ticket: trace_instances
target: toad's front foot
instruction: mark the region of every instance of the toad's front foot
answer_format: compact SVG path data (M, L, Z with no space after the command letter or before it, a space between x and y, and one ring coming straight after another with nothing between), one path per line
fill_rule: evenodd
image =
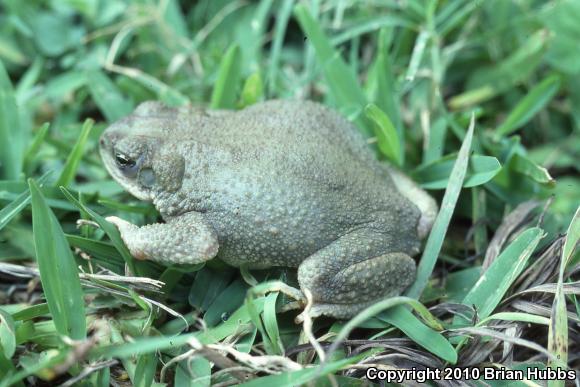
M107 217L106 220L115 225L118 229L124 242L132 255L137 259L149 259L170 264L194 264L203 262L213 258L218 253L218 242L216 233L213 229L205 220L201 214L194 212L189 212L171 220L166 223L159 223L139 227L115 216Z

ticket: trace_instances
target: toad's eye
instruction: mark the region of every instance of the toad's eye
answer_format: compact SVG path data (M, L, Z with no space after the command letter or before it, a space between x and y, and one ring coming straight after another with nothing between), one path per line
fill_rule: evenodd
M135 176L137 172L138 168L137 161L122 153L116 151L115 156L115 160L119 168L126 176L131 177Z

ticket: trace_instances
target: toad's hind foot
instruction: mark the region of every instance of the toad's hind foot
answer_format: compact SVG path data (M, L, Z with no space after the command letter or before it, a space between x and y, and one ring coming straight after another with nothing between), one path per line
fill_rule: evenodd
M412 283L415 277L415 262L409 255L399 252L378 254L374 255L373 251L380 251L380 235L374 235L368 232L360 231L342 237L330 245L312 255L301 264L298 270L298 280L303 291L309 290L313 297L313 304L308 316L315 317L324 315L340 319L350 319L365 308L382 299L399 295Z

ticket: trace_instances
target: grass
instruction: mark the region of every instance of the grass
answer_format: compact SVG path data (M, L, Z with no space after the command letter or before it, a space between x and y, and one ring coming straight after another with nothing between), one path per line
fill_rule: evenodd
M580 54L576 48L580 30L573 16L580 13L578 1L489 0L348 2L330 1L200 1L192 5L174 0L126 2L122 0L27 2L3 0L0 9L0 386L49 385L221 386L364 385L364 372L370 365L393 369L455 366L520 370L551 367L580 370L580 256L576 249L580 235ZM270 98L300 98L317 100L334 108L358 126L379 158L396 164L438 199L441 209L418 263L418 278L402 297L379 301L348 322L322 318L296 325L282 283L297 284L292 270L251 271L233 269L216 260L203 265L169 267L133 259L105 216L115 215L142 225L159 219L154 208L131 197L108 176L97 153L97 139L107 125L131 112L140 101L155 99L174 106L184 104L236 109ZM512 384L564 386L565 380L527 380ZM483 370L479 382L502 386L502 381L483 380Z

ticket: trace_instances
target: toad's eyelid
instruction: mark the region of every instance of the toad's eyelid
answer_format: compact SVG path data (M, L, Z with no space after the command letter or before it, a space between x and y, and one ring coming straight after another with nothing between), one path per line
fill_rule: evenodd
M127 164L135 164L135 161L126 155L122 153L118 152L116 152L115 155L116 160Z

